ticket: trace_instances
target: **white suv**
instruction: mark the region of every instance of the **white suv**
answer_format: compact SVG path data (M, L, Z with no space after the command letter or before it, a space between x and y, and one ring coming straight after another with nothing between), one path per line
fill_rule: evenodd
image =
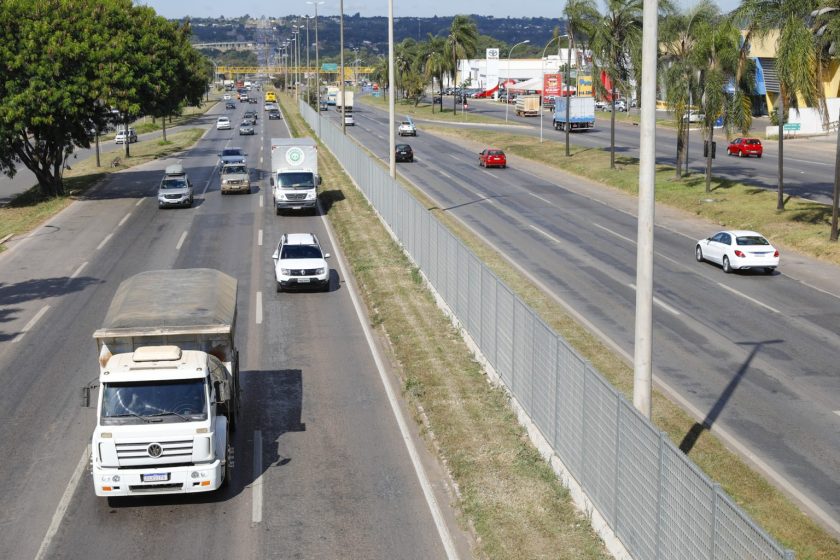
M291 288L305 288L312 287L329 292L330 270L325 259L330 257L330 253L323 253L320 244L313 233L291 233L283 235L272 257L275 264L276 288L278 292Z
M398 129L398 136L416 136L417 134L416 128L412 120L407 120L401 122Z

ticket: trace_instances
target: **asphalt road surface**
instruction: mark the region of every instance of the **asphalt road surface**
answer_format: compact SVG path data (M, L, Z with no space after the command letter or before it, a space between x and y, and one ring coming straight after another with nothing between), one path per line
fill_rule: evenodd
M752 455L754 464L840 535L840 379L837 375L837 350L840 346L840 286L838 268L784 253L780 269L771 275L748 272L725 275L719 267L694 261L694 242L717 231L713 225L686 218L685 214L657 210L654 267L654 373L684 405L724 436L725 442L745 455ZM512 158L507 169L480 169L475 148L424 133L421 122L417 137L397 138L413 146L416 162L397 164L397 170L436 201L437 207L454 215L504 255L522 274L533 279L582 318L626 357L632 357L634 341L636 238L635 200L577 178L569 179L542 166ZM363 105L354 112L356 125L346 130L381 159L388 161L388 113ZM681 442L685 450L691 447L702 429L700 425Z
M0 371L2 375L0 438L0 494L5 498L0 520L0 558L101 558L115 554L127 558L163 559L252 558L428 558L468 557L469 545L454 521L441 468L420 442L416 462L407 448L419 442L413 422L404 434L394 414L405 414L399 401L393 409L375 357L379 345L357 313L351 281L345 276L340 247L334 246L323 216L275 216L267 183L270 137L289 135L284 121L269 121L261 111L257 136L239 137L235 131L210 131L195 147L179 157L197 189L194 208L158 210L155 193L164 168L175 159L157 161L119 173L24 238L13 240L10 250L0 256ZM243 412L235 437L235 465L232 485L216 494L105 499L95 497L89 471L89 441L95 422L94 410L80 408L79 388L98 376L96 349L91 335L101 322L118 284L129 276L146 270L211 266L236 277L239 283L237 341L242 360ZM271 255L282 232L314 232L331 254L331 292L276 294ZM256 185L253 194L220 196L216 153L228 144L245 147ZM397 380L387 371L383 377L398 396Z

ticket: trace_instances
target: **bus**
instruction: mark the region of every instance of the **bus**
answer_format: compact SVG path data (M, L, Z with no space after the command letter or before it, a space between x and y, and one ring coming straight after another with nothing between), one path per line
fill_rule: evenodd
M264 98L265 102L277 102L277 98L275 92L271 91L267 91L265 94Z

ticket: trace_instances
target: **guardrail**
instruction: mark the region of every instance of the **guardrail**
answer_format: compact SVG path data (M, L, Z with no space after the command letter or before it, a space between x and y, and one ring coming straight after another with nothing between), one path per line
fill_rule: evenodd
M772 539L660 431L622 396L609 382L553 331L451 232L389 175L387 170L329 120L301 101L299 110L313 130L320 130L321 140L330 149L428 280L465 332L548 443L626 549L635 559L678 560L792 560L795 556Z

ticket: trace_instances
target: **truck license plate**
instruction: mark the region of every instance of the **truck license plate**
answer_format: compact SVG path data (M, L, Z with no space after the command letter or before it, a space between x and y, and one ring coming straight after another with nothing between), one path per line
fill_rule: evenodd
M141 477L143 482L164 482L169 480L169 473L153 473L151 474L145 474Z

